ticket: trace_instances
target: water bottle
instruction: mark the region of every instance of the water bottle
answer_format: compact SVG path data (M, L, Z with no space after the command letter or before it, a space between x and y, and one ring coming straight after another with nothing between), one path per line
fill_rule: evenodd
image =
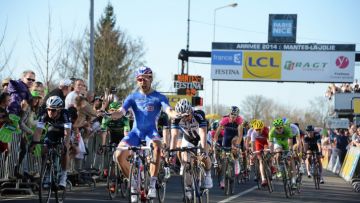
M144 179L144 170L142 164L142 162L140 162L141 178L143 181Z
M163 168L165 169L165 178L168 179L170 178L170 168L168 167Z

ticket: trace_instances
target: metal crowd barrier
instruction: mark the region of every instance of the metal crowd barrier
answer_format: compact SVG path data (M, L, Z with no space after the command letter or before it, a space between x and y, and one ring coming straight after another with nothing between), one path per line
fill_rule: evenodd
M18 133L12 133L12 142L8 144L8 149L2 155L0 159L0 180L1 184L0 191L0 201L1 199L1 194L6 191L21 191L30 193L30 195L35 195L30 188L20 188L20 186L35 186L38 190L38 186L36 183L26 182L22 182L22 180L15 177L14 178L15 166L19 166L19 172L23 174L24 167L24 163L19 163L19 159L20 145L21 139L24 139L24 134L22 133L16 134ZM34 165L38 162L34 161L37 159L30 157L27 163L34 168ZM10 188L7 186L13 186ZM30 167L28 167L29 172Z

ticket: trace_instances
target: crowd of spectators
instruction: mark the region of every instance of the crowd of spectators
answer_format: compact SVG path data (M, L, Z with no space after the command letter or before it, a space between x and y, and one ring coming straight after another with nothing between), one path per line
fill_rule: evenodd
M343 164L347 151L352 147L360 147L360 125L356 126L351 121L348 129L331 129L328 124L328 126L327 133L324 133L322 137L322 148L325 149L329 149L333 147L337 148L338 150L339 161L341 165Z
M342 85L339 85L337 86L333 83L332 82L328 88L325 93L325 97L329 99L329 100L337 93L360 93L360 89L359 86L358 81L356 78L352 86L350 83L342 83Z
M81 160L86 153L79 150L81 143L75 143L81 141L83 147L87 140L97 132L101 132L101 112L108 109L109 104L118 100L115 96L117 92L116 88L112 87L109 92L108 87L102 91L102 95L98 98L92 91L87 90L83 80L74 78L66 78L61 80L58 87L50 92L44 89L43 83L36 81L36 76L33 71L29 70L23 72L19 80L14 80L10 78L6 78L1 85L3 91L0 96L0 129L4 124L14 124L9 115L11 114L20 117L18 128L23 132L20 141L20 150L18 163L14 172L15 177L20 179L33 178L33 174L27 173L27 157L28 139L26 135L34 135L39 118L46 109L46 101L52 96L59 96L63 101L63 107L69 110L73 124L73 132L72 139L73 143L73 150L70 158L76 158L76 161ZM0 158L6 158L10 150L8 144L0 141ZM19 165L25 161L23 174L19 169ZM80 135L83 135L81 139L78 139Z

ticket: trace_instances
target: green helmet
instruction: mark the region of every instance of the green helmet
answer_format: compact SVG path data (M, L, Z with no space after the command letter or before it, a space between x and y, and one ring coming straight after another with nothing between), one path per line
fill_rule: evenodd
M274 120L273 125L275 126L282 125L280 126L284 125L284 123L282 119L278 118Z
M109 109L112 110L118 110L121 106L122 105L118 102L114 102L110 104Z

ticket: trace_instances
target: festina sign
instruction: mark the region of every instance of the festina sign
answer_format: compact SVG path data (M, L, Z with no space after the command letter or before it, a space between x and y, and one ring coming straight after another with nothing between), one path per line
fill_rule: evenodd
M186 89L190 89L203 90L203 83L197 82L184 82L174 81L174 88Z

